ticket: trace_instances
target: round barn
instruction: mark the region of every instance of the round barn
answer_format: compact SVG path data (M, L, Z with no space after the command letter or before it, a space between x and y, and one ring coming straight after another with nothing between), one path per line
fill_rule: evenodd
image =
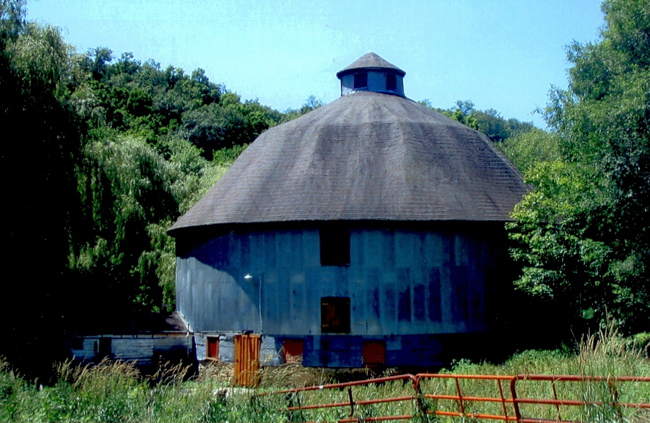
M300 354L305 366L342 367L385 366L436 366L473 344L473 340L488 329L497 303L497 287L503 283L504 223L527 189L519 173L485 135L405 97L403 81L406 72L370 52L336 74L342 83L340 99L263 133L244 152L208 193L169 230L177 243L177 307L197 336L198 354L229 359L226 342L234 333L249 332L262 335L263 348L282 352L285 360Z

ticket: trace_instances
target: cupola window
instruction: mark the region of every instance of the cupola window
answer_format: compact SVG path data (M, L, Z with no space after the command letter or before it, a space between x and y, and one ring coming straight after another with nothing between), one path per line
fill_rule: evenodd
M354 87L355 89L360 88L367 88L368 86L368 77L367 73L363 72L365 73L358 73L354 74Z
M386 76L386 90L391 91L396 91L397 89L397 79L395 74L393 73L387 73Z

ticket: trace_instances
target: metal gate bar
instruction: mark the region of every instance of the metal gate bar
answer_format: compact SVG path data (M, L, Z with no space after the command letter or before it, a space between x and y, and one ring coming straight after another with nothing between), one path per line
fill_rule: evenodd
M436 394L420 394L423 398L439 400L457 401L459 409L459 412L434 410L436 411L424 410L429 414L452 417L469 417L483 419L510 421L516 421L516 417L508 415L507 404L513 405L513 399L505 397L501 381L512 382L513 376L485 375L466 375L444 374L416 374L416 385L421 391L421 381L425 379L454 379L456 390L456 395ZM463 395L460 382L462 380L491 380L495 381L499 392L499 397L476 397ZM469 402L479 402L502 403L503 415L499 415L480 413L467 413L465 409L465 404Z
M650 377L613 377L558 375L518 375L514 376L492 375L419 374L415 375L406 374L397 376L351 382L308 387L256 394L256 397L278 395L288 395L289 406L278 411L287 412L350 407L349 417L335 420L342 423L368 421L408 420L426 414L450 417L508 421L515 421L519 423L548 423L571 422L562 418L561 407L582 406L611 406L622 416L620 409L626 408L650 410L650 402L621 402L617 384L623 383L650 382ZM578 382L582 383L607 382L612 401L599 401L566 399L559 396L555 385L560 382ZM414 391L414 396L402 396L354 401L352 387L371 385L411 380ZM355 417L355 408L389 402L412 402L410 414L382 416ZM312 391L341 390L347 388L349 401L343 402L301 405L299 395ZM519 398L517 394L517 384L524 381L551 382L552 399L542 398ZM486 397L466 395L462 390L461 381L476 380L495 381L499 395L494 397ZM452 379L456 391L456 395L445 393L422 393L422 382L428 379ZM521 404L534 404L555 407L557 419L527 417L522 415ZM466 409L470 403L498 403L502 405L503 414L478 413L470 412ZM439 410L427 410L426 399L456 402L459 411ZM510 382L510 397L506 396L502 384L503 380ZM293 405L294 396L298 401L298 406ZM514 412L508 413L509 407Z
M650 377L612 376L558 375L515 375L511 381L511 391L513 395L514 408L518 422L527 423L552 422L564 422L560 416L560 406L611 406L619 410L620 417L620 408L650 409L650 402L636 403L620 402L618 391L616 388L616 382L650 382ZM607 382L612 396L611 401L598 401L578 400L558 399L555 387L557 382ZM553 389L554 399L523 398L518 398L516 392L516 386L518 381L526 381L551 382ZM558 420L553 420L522 417L519 404L529 404L554 405L558 411Z
M370 416L362 418L354 417L355 407L362 407L375 404L401 402L414 402L418 399L415 395L394 397L362 400L355 401L352 392L352 388L371 385L383 384L388 382L403 381L410 382L414 390L416 377L410 374L401 375L351 382L307 387L284 390L258 394L257 397L261 397L275 395L289 395L290 406L278 411L287 412L333 408L343 408L350 407L350 412L348 418L338 419L338 423L348 423L366 421L410 420L413 416L413 411L418 407L412 406L410 414L395 415L389 416ZM293 397L297 398L301 394L315 391L342 390L347 388L349 401L332 403L301 405L293 405Z

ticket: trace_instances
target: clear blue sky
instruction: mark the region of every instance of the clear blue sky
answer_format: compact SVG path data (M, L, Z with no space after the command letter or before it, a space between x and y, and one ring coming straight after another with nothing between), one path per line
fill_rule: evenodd
M545 126L540 116L530 114L535 108L545 106L550 86L567 87L565 46L573 42L596 41L603 21L599 0L413 0L391 1L321 0L278 0L272 1L214 0L27 0L28 19L60 27L66 41L82 52L95 47L109 47L117 58L124 52L132 52L137 60L153 59L164 67L172 65L189 72L202 67L212 82L223 84L246 99L258 98L261 103L280 110L300 107L311 94L327 103L337 99L341 92L335 73L365 53L372 51L406 71L405 84L406 96L414 100L429 99L435 107L450 108L459 100L472 100L479 109L494 108L506 118L512 117Z

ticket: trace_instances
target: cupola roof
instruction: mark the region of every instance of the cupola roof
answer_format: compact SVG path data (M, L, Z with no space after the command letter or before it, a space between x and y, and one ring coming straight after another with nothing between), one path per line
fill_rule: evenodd
M391 70L402 77L406 73L401 69L385 60L381 57L373 52L370 52L365 54L337 73L337 77L340 79L344 75L355 72L362 69L369 70Z

